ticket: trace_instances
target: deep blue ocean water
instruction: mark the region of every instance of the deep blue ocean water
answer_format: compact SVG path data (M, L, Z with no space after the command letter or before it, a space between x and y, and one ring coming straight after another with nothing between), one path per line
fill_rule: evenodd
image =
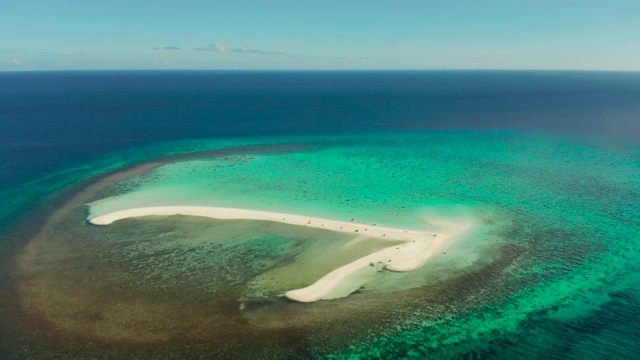
M181 142L188 140L192 151L197 150L197 142L215 139L261 143L277 137L285 140L289 137L351 135L402 132L502 132L553 134L576 143L596 144L605 152L623 155L624 163L611 165L625 168L631 179L628 186L635 189L640 178L635 172L640 163L640 73L624 72L458 71L384 72L149 72L62 72L0 73L0 231L1 251L18 245L11 231L21 216L34 210L52 194L78 181L120 166L182 150ZM551 337L549 346L534 341L518 345L499 339L490 349L470 350L462 353L517 359L528 354L578 357L587 353L596 358L633 356L640 338L638 297L617 287L609 300L591 316L563 325L562 319L544 320L532 313L527 323L533 334ZM376 349L367 354L386 357L411 356L397 350L414 335L417 342L427 334L418 329L397 338L377 340ZM572 332L566 339L553 338L557 328ZM589 344L609 349L604 353L584 350ZM629 251L638 251L635 243L629 246ZM629 227L637 227L637 222L628 222Z
M609 137L615 141L637 141L640 137L640 73L594 72L504 72L442 71L438 72L80 72L0 73L0 185L18 184L115 150L167 140L252 136L433 129L477 129L498 128L559 131Z

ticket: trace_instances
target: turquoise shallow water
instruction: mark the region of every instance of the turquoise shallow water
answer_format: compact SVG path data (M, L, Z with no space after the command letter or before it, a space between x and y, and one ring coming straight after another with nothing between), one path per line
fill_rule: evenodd
M451 252L457 266L436 261L423 269L425 277L431 271L472 269L482 256L495 256L496 245L515 245L525 250L500 275L498 285L468 296L478 298L479 306L426 322L417 308L415 316L381 334L374 334L364 343L341 351L329 357L350 357L356 353L366 357L448 357L484 355L506 358L557 353L560 348L569 356L598 358L619 350L620 340L613 335L619 331L636 331L633 324L598 320L604 318L637 315L635 283L638 277L636 250L639 232L637 216L639 202L637 149L627 146L608 146L587 140L533 132L492 131L462 132L375 135L346 138L324 138L297 152L282 154L251 154L169 164L120 184L121 196L108 206L187 204L254 208L338 219L356 218L393 226L419 227L424 216L460 216L472 214L483 219L485 230L460 242ZM584 346L595 347L598 351L585 351ZM93 210L100 212L100 203Z
M610 145L572 137L533 132L493 131L474 132L462 131L367 135L348 137L281 138L270 142L297 143L296 150L279 153L256 151L206 159L176 161L116 184L105 196L118 195L105 206L97 202L93 211L104 211L136 205L184 204L241 207L303 214L334 219L356 218L386 225L421 228L428 217L473 216L482 220L482 230L462 239L451 249L450 258L437 258L420 270L391 279L384 277L364 287L363 293L415 283L418 277L435 277L437 283L457 274L473 274L478 265L507 256L498 248L512 245L520 249L486 290L461 293L465 304L477 302L477 306L455 305L434 318L430 308L416 308L414 314L384 331L378 330L342 349L316 348L315 354L331 358L372 357L388 358L482 356L509 358L563 353L570 357L599 358L617 354L623 357L636 350L635 323L625 320L637 316L638 244L639 165L637 149L627 145ZM123 164L157 156L260 143L260 139L243 141L169 143L142 151L120 153L60 176L97 173ZM29 191L44 190L29 183ZM266 270L269 265L260 265L256 268Z

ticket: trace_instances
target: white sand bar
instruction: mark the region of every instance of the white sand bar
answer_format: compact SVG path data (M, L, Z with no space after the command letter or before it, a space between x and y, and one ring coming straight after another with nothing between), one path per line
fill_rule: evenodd
M421 267L427 260L444 251L452 239L468 229L471 225L466 223L440 222L436 223L447 231L438 233L399 229L358 223L354 221L340 221L297 215L263 211L215 207L189 206L159 206L157 207L142 207L117 211L95 217L89 220L94 225L107 225L122 219L149 216L163 216L180 215L195 216L226 220L239 219L271 221L288 224L317 228L375 238L404 241L406 243L389 247L366 256L332 271L308 287L289 291L285 295L290 299L301 302L314 302L319 300L347 296L348 294L339 293L339 286L357 272L372 266L376 267L380 266L393 271L409 271ZM348 292L357 290L358 286Z

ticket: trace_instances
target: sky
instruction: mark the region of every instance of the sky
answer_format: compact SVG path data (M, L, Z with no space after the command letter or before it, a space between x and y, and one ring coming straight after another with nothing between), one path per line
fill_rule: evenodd
M394 0L225 0L140 1L132 0L0 0L0 71L131 69L292 70L443 69L509 69L640 70L640 0L475 0Z

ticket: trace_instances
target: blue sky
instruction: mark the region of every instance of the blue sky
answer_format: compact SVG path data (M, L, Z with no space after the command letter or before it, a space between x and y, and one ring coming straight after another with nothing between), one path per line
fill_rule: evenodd
M640 70L640 0L635 0L476 1L380 0L359 1L209 0L157 1L83 0L0 0L0 71L27 70L152 69L566 69L589 70Z

